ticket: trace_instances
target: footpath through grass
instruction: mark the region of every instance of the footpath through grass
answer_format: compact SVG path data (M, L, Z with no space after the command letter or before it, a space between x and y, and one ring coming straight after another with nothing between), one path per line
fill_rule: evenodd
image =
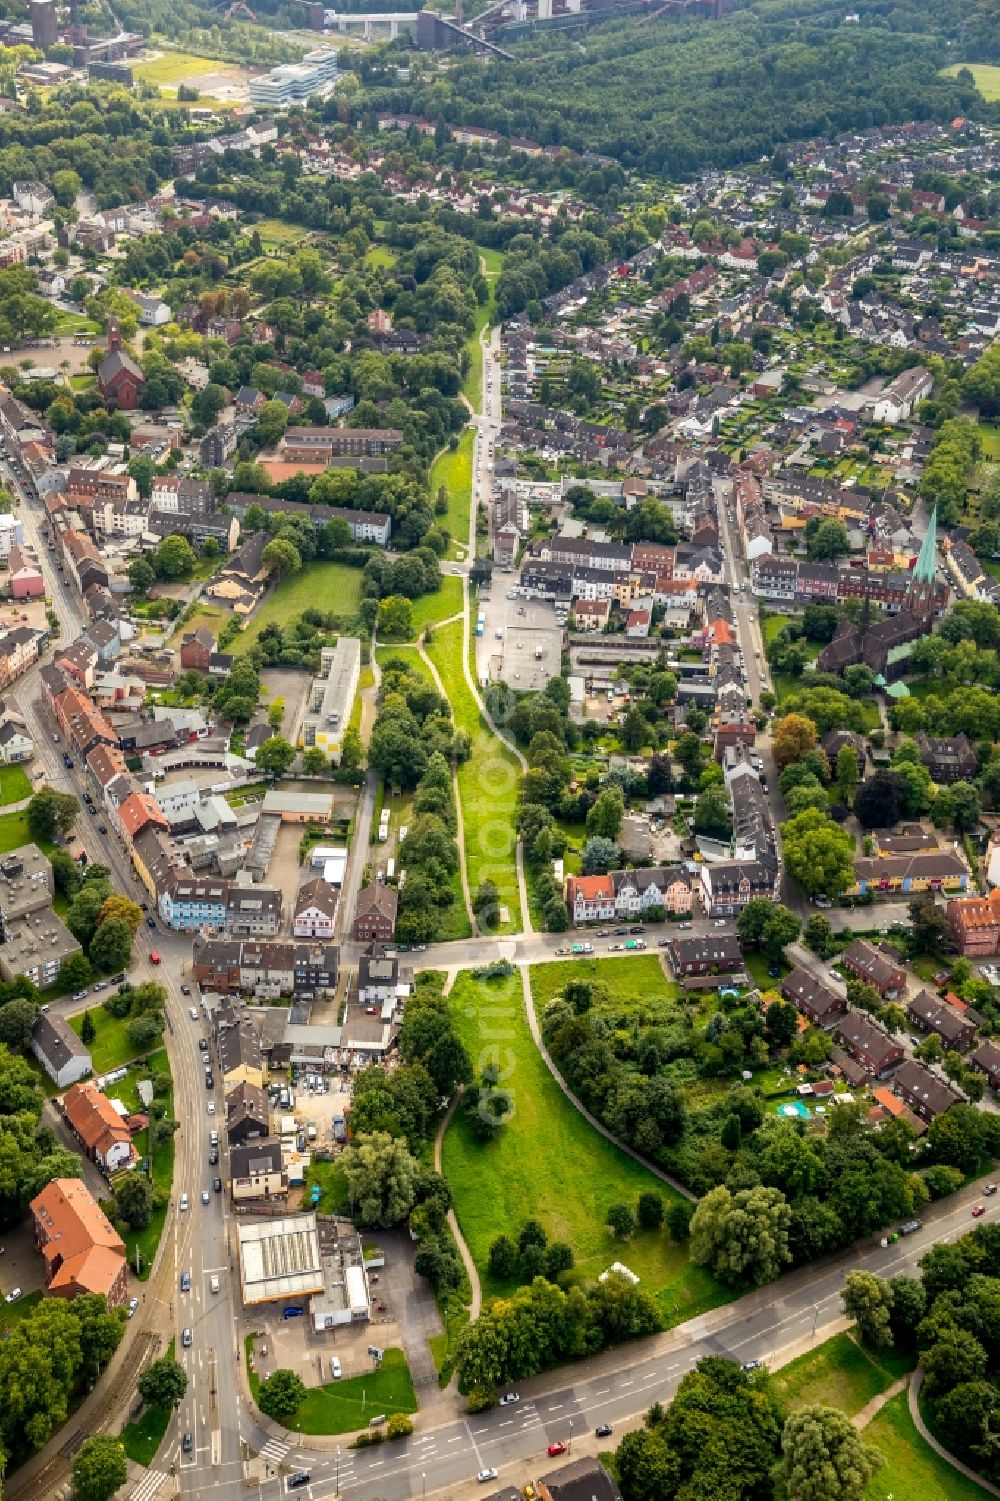
M462 580L452 575L443 575L439 589L433 593L421 596L412 602L411 608L412 628L412 639L417 640L427 626L433 627L439 622L461 614L463 607Z
M331 1382L327 1385L308 1389L295 1417L288 1426L294 1431L306 1434L338 1434L365 1428L374 1416L382 1414L389 1416L398 1412L409 1414L415 1412L418 1406L411 1377L403 1351L397 1348L385 1349L380 1368L362 1375Z
M515 824L520 767L513 753L486 725L464 675L462 656L463 626L460 620L437 630L426 652L440 673L457 727L470 736L471 754L458 768L458 783L463 815L469 886L474 896L482 880L491 879L497 887L499 902L509 915L498 931L512 932L521 930L515 854L516 841Z
M436 499L438 490L444 486L448 503L447 513L437 520L463 550L468 550L470 543L470 516L474 431L470 426L462 431L456 450L445 449L436 459L430 470L429 485L432 500Z
M818 1403L839 1408L852 1417L902 1375L912 1369L913 1360L892 1350L875 1352L863 1349L848 1331L833 1337L779 1369L772 1378L776 1393L787 1411Z
M983 1487L962 1475L936 1453L916 1430L909 1412L907 1392L901 1392L891 1399L864 1430L865 1441L880 1452L885 1462L869 1483L863 1501L926 1501L981 1501L989 1494Z
M615 1240L604 1223L609 1206L622 1201L635 1205L641 1192L656 1191L668 1204L674 1196L670 1188L595 1131L561 1092L534 1044L525 1015L520 975L484 981L465 971L457 979L451 993L456 1029L469 1051L477 1075L489 1064L499 1065L502 1085L510 1092L513 1112L497 1139L484 1143L477 1137L459 1108L443 1142L443 1170L452 1188L456 1215L483 1281L484 1297L509 1293L511 1285L495 1281L488 1273L489 1246L501 1232L516 1237L525 1220L538 1217L551 1239L571 1245L580 1271L591 1280L618 1259L637 1273L644 1288L657 1296L666 1323L675 1324L726 1301L729 1294L702 1270L690 1265L686 1246L674 1244L665 1232L639 1231L626 1246Z

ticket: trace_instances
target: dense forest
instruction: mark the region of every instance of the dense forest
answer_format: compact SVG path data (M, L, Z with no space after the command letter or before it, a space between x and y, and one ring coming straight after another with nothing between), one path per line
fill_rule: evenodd
M454 122L474 122L510 135L607 154L636 170L680 177L708 164L730 165L757 159L787 141L915 118L951 119L954 115L990 109L971 86L937 72L950 61L1000 60L1000 15L991 0L870 0L857 6L860 24L843 24L844 6L831 0L762 0L719 21L621 19L582 31L535 30L529 39L513 44L518 63L484 63L472 57L456 62L445 77L415 68L411 85L377 90L376 103Z

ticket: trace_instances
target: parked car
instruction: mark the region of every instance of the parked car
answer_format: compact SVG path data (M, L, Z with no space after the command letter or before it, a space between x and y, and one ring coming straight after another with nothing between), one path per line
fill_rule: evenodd
M341 1362L338 1356L335 1355L331 1357L331 1375L333 1379L340 1379L342 1376L342 1367Z
M494 1481L498 1478L498 1473L496 1469L491 1467L480 1470L477 1474L476 1478L478 1483L482 1484Z
M742 1364L742 1370L745 1372L751 1372L760 1368L762 1364L760 1360L755 1359L747 1361Z
M519 1401L519 1394L515 1391L510 1391L500 1396L498 1405L502 1407L514 1404Z
M209 1116L214 1116L216 1112L216 1108L214 1100L209 1100L207 1106L207 1112Z
M984 1196L992 1196L996 1194L997 1190L997 1184L993 1183L987 1183L982 1190Z
M560 1441L556 1441L548 1445L547 1452L549 1457L555 1457L561 1455L566 1452L566 1444Z
M191 995L191 990L189 986L183 983L180 988L182 995L186 997ZM196 1011L192 1010L192 1015L196 1016Z
M917 1232L922 1228L922 1221L918 1218L914 1218L901 1224L899 1233L904 1236L907 1236Z
M210 1148L208 1160L210 1165L217 1165L219 1160L219 1154L217 1146Z
M222 1190L222 1182L221 1178L217 1176L213 1178L213 1191L220 1194Z
M595 1431L595 1436L599 1438L605 1438L612 1435L613 1430L611 1424L599 1424Z
M129 1319L133 1318L139 1306L139 1300L137 1297L133 1297L129 1302L127 1310L127 1316Z
M201 1194L201 1200L204 1205L208 1205L210 1201L210 1195L208 1190L203 1190Z

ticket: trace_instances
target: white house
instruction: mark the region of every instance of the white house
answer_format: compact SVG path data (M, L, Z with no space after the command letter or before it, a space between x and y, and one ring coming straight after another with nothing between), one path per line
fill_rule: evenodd
M875 422L894 425L908 419L917 403L931 394L934 379L924 367L919 365L903 371L885 387L873 404L873 417Z
M60 1089L67 1089L91 1071L92 1061L89 1051L77 1035L68 1025L64 1018L55 1013L45 1012L36 1017L31 1038L31 1051L50 1077Z
M172 315L169 305L159 297L130 290L129 295L138 309L140 323L147 326L161 326L170 321Z
M8 716L0 720L0 764L9 765L25 762L31 759L34 752L34 745L24 726L12 717Z
M298 892L293 920L293 936L297 938L324 939L333 939L338 901L337 889L318 876L305 882Z

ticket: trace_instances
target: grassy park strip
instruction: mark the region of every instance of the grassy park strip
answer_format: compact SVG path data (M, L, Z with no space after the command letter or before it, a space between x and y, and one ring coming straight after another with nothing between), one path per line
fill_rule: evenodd
M440 673L452 710L456 726L470 735L471 755L458 769L458 784L463 814L469 885L473 896L484 878L495 882L501 907L507 908L508 918L499 931L516 931L521 924L515 860L515 821L520 769L512 751L487 728L465 677L462 660L463 622L456 621L437 630L426 651Z
M447 530L456 545L466 552L469 545L474 433L470 426L461 433L456 449L445 448L436 458L429 475L429 487L432 498L436 498L438 490L443 486L447 495L448 511L440 520L442 527Z
M120 1437L127 1456L135 1462L146 1467L151 1466L174 1413L170 1406L152 1405L145 1408L137 1419L126 1424L122 1430ZM175 1358L175 1341L171 1340L167 1353L168 1358Z
M889 1388L894 1381L912 1368L912 1358L890 1350L874 1351L863 1348L849 1332L839 1334L779 1369L773 1377L775 1389L784 1407L789 1411L816 1403L838 1407L851 1417L863 1409L870 1400Z
M959 1501L983 1501L988 1494L982 1487L953 1468L930 1447L914 1426L908 1407L907 1392L900 1392L890 1400L864 1429L865 1440L883 1456L884 1464L868 1484L862 1501L887 1501L891 1497L898 1501Z
M689 1263L686 1247L674 1244L664 1232L638 1231L626 1247L615 1241L604 1222L610 1204L625 1201L634 1205L641 1193L654 1190L669 1202L672 1191L648 1170L622 1153L588 1124L558 1087L535 1046L527 1025L520 976L483 981L466 971L457 977L452 993L456 1029L468 1049L477 1073L492 1062L501 1065L503 1083L513 1098L513 1115L494 1142L480 1142L459 1110L445 1135L442 1166L453 1191L456 1216L483 1280L484 1297L511 1291L488 1276L489 1245L502 1232L515 1236L527 1218L539 1218L551 1239L569 1243L582 1273L590 1279L621 1258L640 1276L643 1287L656 1294L666 1323L678 1323L725 1301L728 1294L707 1274Z

